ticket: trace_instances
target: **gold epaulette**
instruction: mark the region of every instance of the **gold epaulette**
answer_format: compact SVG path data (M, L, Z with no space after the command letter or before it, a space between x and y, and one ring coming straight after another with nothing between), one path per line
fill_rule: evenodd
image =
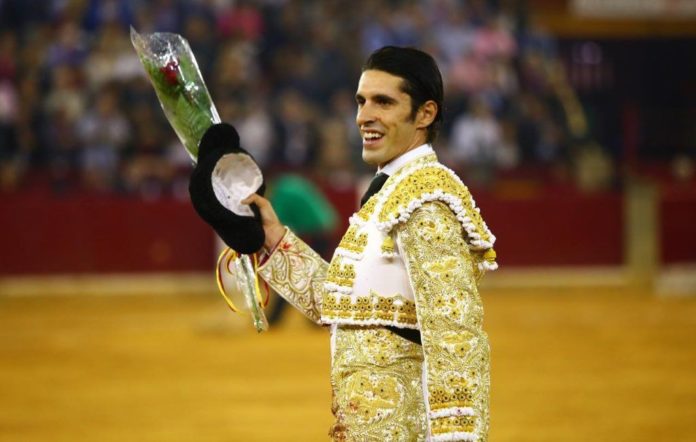
M473 250L480 252L483 258L482 266L489 271L497 268L493 246L495 238L483 220L468 189L454 172L441 164L431 162L401 171L393 177L377 213L377 226L382 232L389 233L398 224L406 222L414 212L426 202L440 201L448 205L462 225L467 235L467 242Z

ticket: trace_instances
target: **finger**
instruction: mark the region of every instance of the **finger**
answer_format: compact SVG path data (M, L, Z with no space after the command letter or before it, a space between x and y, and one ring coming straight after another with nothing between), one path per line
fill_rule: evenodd
M252 194L246 197L245 199L241 200L241 203L246 204L250 204L255 203L258 205L260 202L260 197L256 193L252 193Z

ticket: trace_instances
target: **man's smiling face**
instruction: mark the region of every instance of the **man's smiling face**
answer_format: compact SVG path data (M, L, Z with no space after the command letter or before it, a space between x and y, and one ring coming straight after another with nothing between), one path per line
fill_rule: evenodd
M367 70L362 73L356 94L357 110L356 122L360 130L363 142L362 158L369 165L382 166L404 153L426 142L427 134L427 128L423 124L418 115L412 115L411 97L401 88L404 79L380 70Z

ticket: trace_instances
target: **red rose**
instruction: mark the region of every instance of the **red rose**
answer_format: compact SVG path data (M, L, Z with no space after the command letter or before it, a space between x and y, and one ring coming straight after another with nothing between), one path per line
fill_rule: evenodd
M172 86L176 86L179 84L178 75L178 64L176 60L171 61L165 66L159 69L162 73L167 83Z

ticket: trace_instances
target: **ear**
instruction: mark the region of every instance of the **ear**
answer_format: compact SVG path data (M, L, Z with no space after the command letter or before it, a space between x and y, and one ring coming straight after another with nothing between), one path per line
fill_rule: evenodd
M424 129L431 125L435 119L437 115L438 110L438 106L433 100L429 100L420 106L417 114L416 123L418 129Z

